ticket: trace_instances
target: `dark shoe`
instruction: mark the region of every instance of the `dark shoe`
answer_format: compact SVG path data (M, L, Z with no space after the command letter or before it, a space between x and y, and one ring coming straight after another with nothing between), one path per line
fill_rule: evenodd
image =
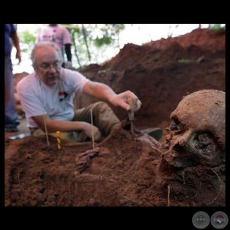
M143 136L143 134L147 134L157 140L160 140L163 135L163 132L161 128L156 127L154 128L150 128L142 130L140 130L140 132Z
M5 131L8 132L18 132L19 131L17 127L13 126L9 126L11 127L5 127Z
M16 126L18 126L20 124L20 120L17 118L13 120L6 118L5 119L5 127Z
M20 124L20 120L18 118L14 120L12 124L18 126Z

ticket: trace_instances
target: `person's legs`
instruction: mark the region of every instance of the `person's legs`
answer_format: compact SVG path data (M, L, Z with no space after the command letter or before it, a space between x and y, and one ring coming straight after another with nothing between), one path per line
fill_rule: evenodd
M98 102L81 109L75 110L75 115L73 119L73 120L80 121L84 121L90 123L92 123L91 118L91 109L92 111L93 121L93 125L99 128L103 137L104 138L108 136L109 134L115 130L120 128L125 129L131 125L129 124L127 125L125 120L121 121L118 118L108 104L104 102ZM158 140L162 137L163 133L162 129L161 128L153 127L155 128L150 128L143 130L139 130L135 129L136 133L137 136L147 134Z
M9 102L11 95L12 97L11 92L11 87L13 83L12 65L10 56L5 56L5 65L4 67L5 71L4 73L5 77L4 75L5 85L5 107Z
M94 126L98 127L103 137L104 137L108 136L112 128L113 129L116 125L116 129L120 127L120 121L108 104L100 101L89 105L90 106L84 107L85 108L75 110L75 114L73 120L76 121L84 121L89 123L93 123ZM92 109L92 113L93 121L91 121L91 111Z
M5 106L5 131L13 132L17 132L18 131L17 127L20 123L17 113L15 105L14 92L14 86L12 68L12 64L10 59L5 57L5 96L9 97L8 103Z
M5 131L10 132L17 132L18 130L17 126L20 124L20 120L18 119L16 110L15 109L15 104L13 99L12 101L12 97L10 101L8 104L5 109Z

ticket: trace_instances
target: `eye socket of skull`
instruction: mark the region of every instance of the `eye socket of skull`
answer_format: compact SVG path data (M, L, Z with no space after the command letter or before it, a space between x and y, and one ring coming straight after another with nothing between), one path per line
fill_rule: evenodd
M216 166L222 163L224 163L223 160L223 155L221 149L218 145L219 145L214 135L210 132L205 131L203 132L193 133L187 141L184 147L187 154L191 154L192 157L190 159L194 162L201 164L204 164L212 166Z
M181 123L177 117L178 116L175 116L171 118L172 120L170 124L169 129L171 131L176 131L181 133L185 131L186 129L185 130L185 125Z

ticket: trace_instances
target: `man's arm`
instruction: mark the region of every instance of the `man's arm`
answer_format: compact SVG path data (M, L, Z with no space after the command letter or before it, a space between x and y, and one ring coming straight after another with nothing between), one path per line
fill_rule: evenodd
M71 44L65 44L65 51L67 59L67 61L72 62L71 46Z
M62 43L63 41L64 46L67 59L67 61L72 62L71 46L71 36L69 31L64 27L59 27L62 31L63 39Z
M79 125L77 121L75 125L74 123L76 122L70 121L54 120L53 120L48 117L50 116L44 115L38 115L40 116L36 116L32 117L33 119L39 127L40 128L41 128L44 132L47 127L48 132L53 132L60 131L64 132L71 131L82 131L82 126L80 122L79 121Z
M120 107L128 111L131 109L129 103L128 99L131 98L134 100L135 111L136 111L141 107L141 103L137 96L135 94L128 90L122 93L118 94L115 93L109 86L102 83L101 83L89 81L84 85L83 92L91 96L93 96L100 100L111 103L113 105L117 107Z
M94 138L97 142L101 137L101 134L98 128L86 122L68 121L56 120L52 120L46 115L38 115L40 116L36 116L32 117L40 129L41 128L45 133L46 129L48 133L54 133L57 131L64 132L77 131L81 131L85 133L88 137L92 138L92 130L94 134Z
M12 41L14 46L15 46L16 50L16 57L19 61L20 64L21 60L21 52L20 48L19 39L17 33L12 33L11 36Z

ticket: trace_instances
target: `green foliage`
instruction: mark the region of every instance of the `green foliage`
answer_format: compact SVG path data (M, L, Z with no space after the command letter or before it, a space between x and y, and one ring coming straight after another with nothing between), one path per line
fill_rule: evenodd
M36 37L28 31L27 30L21 33L20 34L20 41L27 44L34 44L36 39Z
M225 26L222 26L222 24L209 24L209 29L216 31L218 31L222 29L225 29Z
M31 52L32 48L32 47L34 44L36 39L35 35L26 30L26 31L19 33L18 34L21 46L21 52L22 52L26 53Z
M125 24L91 24L87 25L79 24L62 24L62 26L65 26L70 32L72 39L73 54L75 54L73 57L73 61L77 60L79 66L83 65L87 65L92 62L90 61L95 59L95 62L98 62L98 57L106 54L106 49L112 47L119 47L119 34L121 30L125 29Z
M108 45L112 43L112 41L113 41L111 37L107 36L102 36L104 37L100 38L97 37L94 41L95 46L100 47L104 45Z

